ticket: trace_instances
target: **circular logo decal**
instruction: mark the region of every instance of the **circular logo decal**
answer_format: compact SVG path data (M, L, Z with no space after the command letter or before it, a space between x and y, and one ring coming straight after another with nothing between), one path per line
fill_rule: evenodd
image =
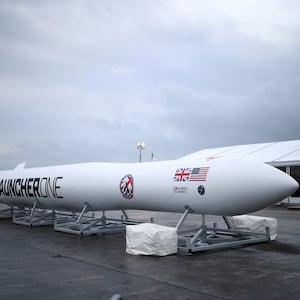
M133 176L129 174L127 174L121 179L120 184L120 191L123 197L127 199L131 199L133 197L134 187L134 183Z
M198 192L200 195L204 195L205 193L205 189L203 185L199 185L201 186L198 186Z

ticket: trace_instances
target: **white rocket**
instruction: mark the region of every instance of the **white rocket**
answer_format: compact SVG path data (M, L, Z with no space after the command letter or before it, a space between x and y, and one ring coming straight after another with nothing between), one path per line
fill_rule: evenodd
M0 172L0 202L5 203L10 206L32 207L35 202L37 208L60 210L79 211L86 205L89 211L137 209L176 212L184 212L187 206L195 213L220 215L226 216L249 213L276 203L294 193L298 187L298 183L288 175L268 165L247 160L221 157L214 159L179 160L143 163L88 163L35 168L25 168L25 164L21 164L13 170Z

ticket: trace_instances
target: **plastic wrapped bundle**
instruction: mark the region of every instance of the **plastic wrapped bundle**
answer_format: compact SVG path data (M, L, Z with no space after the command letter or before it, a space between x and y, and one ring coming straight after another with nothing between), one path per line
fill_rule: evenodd
M176 228L159 225L151 223L145 223L137 225L126 225L126 251L128 254L139 255L149 255L164 256L176 253L177 251L177 233Z

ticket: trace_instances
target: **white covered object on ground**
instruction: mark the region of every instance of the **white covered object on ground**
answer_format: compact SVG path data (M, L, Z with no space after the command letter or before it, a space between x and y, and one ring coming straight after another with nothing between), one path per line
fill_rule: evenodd
M130 254L137 255L151 255L164 256L176 253L177 251L177 233L176 228L163 226L161 225L150 223L145 223L137 225L126 225L126 252Z
M266 227L270 227L270 239L274 241L277 237L277 219L250 215L241 215L239 216L235 216L229 217L229 219L233 229L244 231L251 231L261 233L265 233L266 231Z

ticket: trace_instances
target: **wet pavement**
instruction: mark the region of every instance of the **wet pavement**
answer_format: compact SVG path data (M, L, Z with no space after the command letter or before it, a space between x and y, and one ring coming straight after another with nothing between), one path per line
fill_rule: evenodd
M82 237L53 231L53 226L29 227L13 224L10 219L0 219L0 299L109 299L115 294L120 294L125 299L290 299L300 299L300 210L288 210L282 207L274 207L259 211L255 215L278 218L278 237L276 241L220 251L195 253L191 256L180 254L163 257L126 255L125 246L125 233L104 234L96 236ZM138 211L129 211L129 216L144 218L154 217L154 221L160 224L174 226L180 218L179 214ZM192 216L186 223L198 225L201 220L200 216ZM215 217L209 216L207 223L215 221Z

